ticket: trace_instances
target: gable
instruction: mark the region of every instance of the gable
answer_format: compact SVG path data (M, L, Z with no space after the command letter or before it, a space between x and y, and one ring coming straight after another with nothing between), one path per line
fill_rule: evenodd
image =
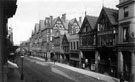
M60 18L59 16L53 26L53 29L61 29L59 30L64 29L64 26Z
M117 12L110 9L104 8L102 9L97 22L96 25L98 31L107 30L111 30L112 28L111 29L112 25L115 25L116 23L117 22L113 20L116 19L112 17L114 16L110 16L114 14L111 14Z
M92 29L87 18L86 19L86 15L83 21L82 25L80 29L80 32L78 33L83 33L91 31Z
M75 18L71 20L69 24L69 31L71 34L75 34L79 32L80 28L78 21L77 22L76 18Z
M80 28L80 26L76 18L73 23L73 25L79 26L78 27L79 30Z
M96 24L96 28L99 30L98 26L99 27L107 27L104 29L113 29L110 27L118 24L118 10L107 8L103 7L100 13L98 20Z
M111 24L114 25L118 24L118 10L114 9L112 9L104 7L103 9L105 12L105 13L107 16Z

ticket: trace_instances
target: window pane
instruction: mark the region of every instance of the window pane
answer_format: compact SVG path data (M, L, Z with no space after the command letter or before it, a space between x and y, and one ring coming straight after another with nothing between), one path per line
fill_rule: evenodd
M124 10L124 17L128 17L128 12L129 14L128 10L128 7L125 7Z
M123 30L123 41L126 42L127 42L129 37L128 34L129 36L128 31L128 27L124 27Z

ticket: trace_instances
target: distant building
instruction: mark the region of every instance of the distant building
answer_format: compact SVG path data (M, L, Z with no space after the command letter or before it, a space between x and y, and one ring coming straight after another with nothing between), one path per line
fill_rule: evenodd
M70 56L69 57L70 61L70 65L77 67L80 67L80 63L81 61L79 51L79 37L78 32L80 31L81 23L81 16L78 22L76 18L71 19L68 24L68 28L69 38L68 37L69 43L69 52Z
M55 56L56 54L57 60L58 61L62 63L64 58L64 56L62 44L63 35L59 35L61 36L54 37L53 41L54 39L53 43L54 41L54 49L53 50Z
M70 60L70 65L74 66L75 67L80 67L80 63L81 61L79 53L79 35L77 34L73 34L75 35L70 35L69 40L69 46Z
M69 65L70 57L69 46L69 42L70 34L67 33L63 35L62 42L63 54L64 54L66 63L68 63Z

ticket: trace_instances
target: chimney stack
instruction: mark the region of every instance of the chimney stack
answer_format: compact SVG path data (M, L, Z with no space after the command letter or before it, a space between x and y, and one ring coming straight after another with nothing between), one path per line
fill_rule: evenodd
M82 23L82 17L79 17L79 22Z
M62 14L62 18L65 22L66 20L66 14Z
M50 19L53 20L53 16L50 16Z
M54 16L50 16L51 25L52 25L53 17Z

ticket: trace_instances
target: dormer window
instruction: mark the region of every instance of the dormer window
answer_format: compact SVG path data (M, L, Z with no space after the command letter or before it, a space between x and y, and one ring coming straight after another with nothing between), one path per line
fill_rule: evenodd
M124 7L124 17L128 17L129 16L129 12L128 7Z

